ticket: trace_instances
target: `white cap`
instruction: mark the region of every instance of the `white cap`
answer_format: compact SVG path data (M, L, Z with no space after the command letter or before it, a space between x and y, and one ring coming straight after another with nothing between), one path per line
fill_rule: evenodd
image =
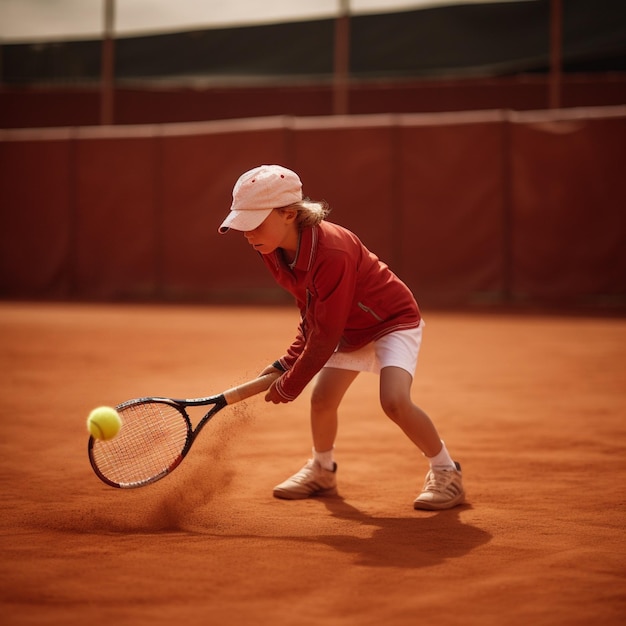
M288 206L302 200L302 183L296 173L279 165L262 165L242 174L235 184L232 195L233 199L229 214L218 229L220 233L224 234L231 228L241 231L255 230L266 219L273 209Z

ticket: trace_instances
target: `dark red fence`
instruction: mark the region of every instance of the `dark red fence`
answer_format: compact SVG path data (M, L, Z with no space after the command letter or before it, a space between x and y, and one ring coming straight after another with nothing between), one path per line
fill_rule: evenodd
M351 228L408 283L425 306L455 305L479 302L533 302L603 304L626 301L626 106L552 111L454 113L336 117L278 117L189 124L0 131L0 294L2 298L114 300L218 301L272 301L282 297L239 232L221 236L215 230L229 209L232 186L240 173L261 163L280 163L299 171L308 197L328 200L333 208L331 219Z

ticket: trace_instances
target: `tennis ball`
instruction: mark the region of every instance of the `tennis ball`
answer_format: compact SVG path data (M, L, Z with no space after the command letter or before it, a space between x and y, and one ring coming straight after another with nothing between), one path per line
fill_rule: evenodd
M121 424L121 418L115 409L107 406L101 406L91 411L87 420L87 428L90 434L96 439L107 440L114 438L120 430Z

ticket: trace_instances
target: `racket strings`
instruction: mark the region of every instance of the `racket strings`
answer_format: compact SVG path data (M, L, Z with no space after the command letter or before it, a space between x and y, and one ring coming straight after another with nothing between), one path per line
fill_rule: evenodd
M174 468L182 459L181 454L186 446L189 432L188 423L179 409L169 404L161 402L146 402L139 404L132 404L118 409L122 422L122 427L116 437L107 441L95 440L92 450L92 458L100 473L111 482L124 487L138 486L148 483Z

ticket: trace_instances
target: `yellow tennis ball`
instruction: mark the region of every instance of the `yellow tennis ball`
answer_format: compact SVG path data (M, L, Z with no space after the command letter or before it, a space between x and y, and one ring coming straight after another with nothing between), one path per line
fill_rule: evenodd
M87 427L89 432L94 438L102 440L108 440L114 438L118 433L121 427L121 419L117 411L113 408L106 406L102 406L92 410L87 419Z

